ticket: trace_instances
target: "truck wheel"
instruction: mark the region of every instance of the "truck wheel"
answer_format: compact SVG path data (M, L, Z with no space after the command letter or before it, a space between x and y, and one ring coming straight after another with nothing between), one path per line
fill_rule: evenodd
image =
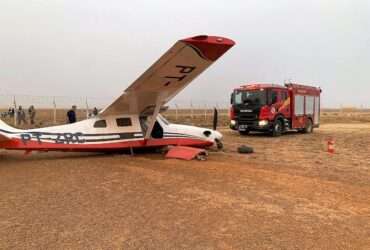
M234 130L238 130L237 129L235 126L231 125L229 125L230 129Z
M307 119L306 126L303 130L303 133L312 133L313 131L313 124L311 120L312 119Z
M247 135L251 132L248 130L244 130L246 131L239 131L239 134L242 135Z
M280 119L276 119L278 120L275 120L274 125L273 123L272 133L271 133L273 137L277 137L282 135L280 134L282 134L284 129L282 121Z

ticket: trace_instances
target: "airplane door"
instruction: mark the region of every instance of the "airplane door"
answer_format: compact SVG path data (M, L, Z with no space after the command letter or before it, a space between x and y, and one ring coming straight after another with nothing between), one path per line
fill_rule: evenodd
M155 122L151 135L151 138L158 139L159 139L163 138L164 134L164 131L162 127L158 121ZM140 124L144 135L145 135L149 125L149 121L148 116L144 116L146 117L140 117Z

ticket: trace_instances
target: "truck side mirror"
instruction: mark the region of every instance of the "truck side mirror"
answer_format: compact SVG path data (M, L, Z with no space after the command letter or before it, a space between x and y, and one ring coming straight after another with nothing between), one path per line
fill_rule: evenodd
M269 96L271 97L267 99L269 99L269 105L271 105L277 102L277 92L273 91L271 91Z
M272 103L270 104L273 104L277 102L277 96L276 95L272 97Z

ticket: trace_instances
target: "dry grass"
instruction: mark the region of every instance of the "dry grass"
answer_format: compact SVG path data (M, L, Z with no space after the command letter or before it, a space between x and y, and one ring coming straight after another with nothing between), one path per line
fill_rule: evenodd
M159 154L140 154L134 157L118 155L49 153L24 156L21 152L0 152L0 249L370 249L370 123L324 123L315 133L305 135L293 133L277 138L255 134L243 137L228 129L223 129L225 148L224 152L211 152L207 162L166 160ZM237 145L248 144L255 148L256 153L251 155L236 154ZM335 139L336 154L331 155L326 152L326 143L328 136ZM338 112L338 120L345 121L343 117ZM331 113L327 117L337 117Z

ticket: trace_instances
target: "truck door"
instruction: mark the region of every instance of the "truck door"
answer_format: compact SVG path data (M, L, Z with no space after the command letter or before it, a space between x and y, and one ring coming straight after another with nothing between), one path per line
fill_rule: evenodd
M275 119L276 114L279 112L280 102L280 94L278 89L270 89L268 93L268 103L271 108L271 113L272 117L269 118L271 119Z
M278 108L279 113L283 114L286 118L290 117L290 99L287 90L279 90L279 110Z
M276 89L272 89L271 92L271 98L270 102L272 106L276 107L277 102L278 104L279 97L278 99L279 94L277 90Z

